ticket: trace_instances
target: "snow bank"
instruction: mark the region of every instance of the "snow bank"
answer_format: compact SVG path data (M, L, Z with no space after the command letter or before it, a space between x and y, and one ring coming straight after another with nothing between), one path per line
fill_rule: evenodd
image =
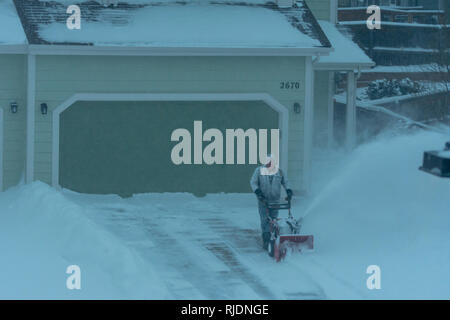
M352 288L360 298L385 299L450 299L450 180L438 178L418 170L425 150L441 150L450 137L431 132L421 132L413 135L380 138L378 141L362 146L353 153L326 186L318 195L306 211L304 232L315 234L316 250L315 255L291 258L304 266L308 262L312 271L323 268L324 272L313 273L330 298L343 298L341 288L333 287L326 279L331 278L336 279L346 288ZM366 286L366 268L370 265L378 265L381 269L381 290L368 290Z
M167 293L165 287L152 271L152 266L146 264L132 251L126 247L116 238L86 217L83 208L68 200L63 194L40 182L29 185L17 187L0 194L0 249L2 253L0 263L0 299L85 299L98 298L102 299L131 298L167 298ZM69 275L65 273L68 265L78 265L81 269L81 290L67 290L65 281Z

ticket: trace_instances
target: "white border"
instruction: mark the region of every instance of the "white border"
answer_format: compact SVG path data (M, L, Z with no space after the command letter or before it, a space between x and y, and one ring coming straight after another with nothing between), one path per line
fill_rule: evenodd
M22 44L18 45L0 45L0 53L3 54L26 54L28 51L28 45L26 44Z
M3 168L4 170L3 164L4 158L3 153L4 149L4 113L3 108L0 107L0 192L3 191L4 183L3 185L4 173Z
M34 179L34 153L35 131L35 97L36 75L36 55L28 55L27 64L27 119L26 142L26 183L31 183Z
M311 190L312 174L311 169L313 146L314 122L314 70L312 61L312 57L307 57L305 60L305 97L304 120L304 129L303 170L303 187L307 193Z
M325 47L308 47L304 48L288 47L275 47L269 48L247 47L151 47L104 46L76 45L39 45L29 44L28 49L30 54L41 55L98 55L143 56L299 56L322 55L328 55L334 49Z
M65 110L78 101L263 101L273 109L279 113L279 122L281 146L280 158L281 167L286 173L288 166L288 152L289 130L289 110L283 105L267 93L213 93L209 94L181 93L155 94L127 93L77 93L72 96L61 104L53 111L52 120L53 127L52 134L52 185L56 188L60 188L59 181L59 149L60 127L60 114Z

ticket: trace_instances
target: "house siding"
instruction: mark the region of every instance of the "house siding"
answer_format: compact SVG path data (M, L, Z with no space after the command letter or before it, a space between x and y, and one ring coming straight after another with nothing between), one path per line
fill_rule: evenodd
M326 147L328 144L328 121L329 85L329 76L330 72L326 71L316 71L315 74L314 102L314 145L317 147Z
M303 189L301 176L303 160L303 114L294 114L292 106L296 101L304 105L305 79L305 57L120 57L110 56L106 57L96 56L38 56L36 68L36 123L34 171L34 178L51 184L52 120L51 111L75 93L248 93L263 92L268 93L288 108L290 113L289 126L289 153L288 174L296 190ZM299 89L280 89L280 83L284 81L293 81L301 83ZM44 102L48 104L49 114L41 115L39 107Z
M0 55L0 106L3 110L3 190L20 183L24 173L25 159L26 111L26 57L23 55ZM18 103L18 113L11 114L10 105L13 101Z
M331 15L330 2L333 1L338 1L336 0L306 0L306 2L309 8L310 8L316 19L321 20L331 21Z

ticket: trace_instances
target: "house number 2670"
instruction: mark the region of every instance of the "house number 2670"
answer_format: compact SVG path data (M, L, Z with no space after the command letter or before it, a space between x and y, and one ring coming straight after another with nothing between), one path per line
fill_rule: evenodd
M300 89L300 82L288 81L282 81L284 82L280 82L280 89L284 89L289 90L289 89L291 90Z

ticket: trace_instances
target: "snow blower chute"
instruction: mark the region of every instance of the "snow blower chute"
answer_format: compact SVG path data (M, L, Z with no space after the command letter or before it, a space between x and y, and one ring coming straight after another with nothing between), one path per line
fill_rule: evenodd
M267 216L270 222L270 230L271 236L268 251L269 249L269 255L273 257L277 262L281 261L289 250L293 252L301 252L313 250L313 244L314 240L313 235L300 235L301 223L301 219L295 220L291 213L291 203L289 201L284 203L276 202L278 203L267 203L265 204L267 211ZM269 214L270 210L288 210L288 218L272 218Z

